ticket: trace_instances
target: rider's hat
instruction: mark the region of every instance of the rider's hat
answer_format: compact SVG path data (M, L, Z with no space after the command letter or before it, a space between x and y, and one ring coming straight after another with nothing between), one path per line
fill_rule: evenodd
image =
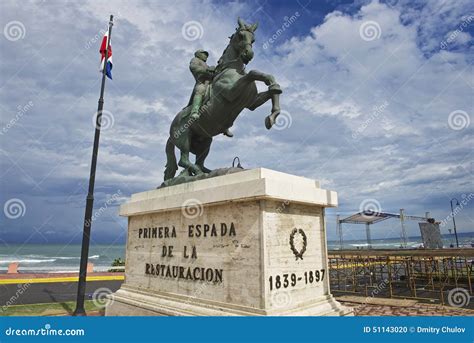
M198 54L201 53L207 55L205 56L209 56L209 53L206 51L202 49L200 49L196 51L194 55L197 57Z

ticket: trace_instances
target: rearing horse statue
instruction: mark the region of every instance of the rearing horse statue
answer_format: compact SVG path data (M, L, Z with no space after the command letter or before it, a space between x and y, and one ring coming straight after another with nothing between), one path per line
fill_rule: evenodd
M279 97L282 92L274 77L256 70L245 72L245 65L251 61L254 55L252 46L255 41L254 34L258 24L248 25L239 18L237 31L230 37L230 41L218 63L208 94L201 107L199 118L194 120L190 115L191 106L184 107L175 117L170 128L170 134L166 146L167 163L164 175L165 181L173 178L179 166L184 168L181 174L188 175L198 175L212 171L203 165L209 152L213 137L222 133L233 125L234 121L245 108L254 110L269 100L272 102L271 114L265 118L265 125L267 129L271 128L280 112ZM255 81L262 81L268 86L268 90L258 93ZM175 146L181 151L179 162L177 163L175 153ZM195 163L191 162L189 158L190 152L196 155Z

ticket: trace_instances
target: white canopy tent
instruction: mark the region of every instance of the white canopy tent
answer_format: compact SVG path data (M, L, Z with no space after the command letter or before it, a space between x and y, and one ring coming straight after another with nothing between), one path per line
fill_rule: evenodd
M425 212L425 217L407 215L404 213L404 209L400 209L400 213L398 214L383 212L365 211L354 214L346 218L342 219L337 214L337 232L340 244L340 250L343 250L343 240L342 225L343 223L356 224L365 224L368 249L372 248L370 225L392 218L399 218L401 226L401 247L406 248L407 246L407 237L405 225L405 220L415 220L425 222L431 221L433 219L429 217L429 212Z

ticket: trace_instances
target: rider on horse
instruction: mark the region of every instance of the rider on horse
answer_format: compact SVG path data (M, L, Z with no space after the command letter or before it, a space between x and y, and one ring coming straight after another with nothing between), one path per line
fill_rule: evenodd
M190 117L194 120L199 119L200 115L200 109L211 81L213 79L215 71L215 67L208 66L206 62L209 54L207 51L201 49L196 51L193 58L191 59L189 68L194 77L196 82L193 90L192 97L190 102L191 106L191 110ZM229 137L233 137L233 134L227 129L222 133Z
M239 18L236 30L230 37L229 43L223 53L217 68L209 67L206 63L209 54L204 51L197 51L190 64L190 68L196 81L196 85L188 105L175 115L170 127L170 135L166 143L166 152L167 160L162 187L180 183L190 177L211 173L213 171L205 167L205 161L209 153L213 138L222 133L231 135L227 130L234 122L244 109L253 111L271 100L271 114L265 118L265 126L268 130L274 125L280 112L279 97L282 92L274 76L257 70L245 71L245 67L253 58L254 54L252 46L255 41L255 34L258 24L247 24ZM268 90L258 92L256 82L262 82L267 86ZM179 178L174 178L179 167L183 168ZM175 148L180 149L180 157L178 162L175 153ZM190 160L190 154L196 155L194 163Z

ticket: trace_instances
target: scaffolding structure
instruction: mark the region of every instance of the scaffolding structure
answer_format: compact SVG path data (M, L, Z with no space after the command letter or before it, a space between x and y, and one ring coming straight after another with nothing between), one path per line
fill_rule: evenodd
M371 297L398 298L422 300L437 302L443 305L448 304L448 294L450 290L457 288L465 289L473 297L473 283L474 249L438 249L436 250L378 250L364 251L358 250L330 251L328 255L329 263L331 291L335 293L349 293Z
M407 236L405 224L405 220L414 220L424 222L434 221L434 219L429 217L430 216L429 212L426 212L424 217L418 216L406 215L404 209L400 209L399 214L388 213L384 212L364 211L354 214L344 219L340 219L338 214L336 218L336 227L339 240L340 250L343 250L343 236L342 225L343 223L354 224L365 224L366 230L366 236L368 249L372 248L370 225L392 218L399 218L401 227L400 239L401 241L400 246L403 248L407 248Z

